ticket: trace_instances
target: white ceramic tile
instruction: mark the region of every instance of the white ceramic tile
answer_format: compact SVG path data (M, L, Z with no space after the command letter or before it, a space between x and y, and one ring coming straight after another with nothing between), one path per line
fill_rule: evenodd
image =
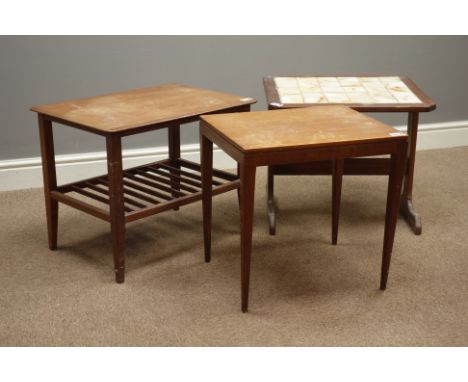
M350 87L345 87L345 90L347 94L356 94L354 93L363 94L367 94L367 89L362 86L348 86Z
M409 90L404 82L394 82L386 85L386 88L390 90L391 91L402 91Z
M393 96L401 103L421 103L421 102L418 97L413 94L399 94L397 93Z
M334 86L339 86L339 83L337 78L335 77L317 77L319 83L322 84L330 84L328 85L334 84Z
M361 83L358 77L337 77L338 80L341 86L360 86Z
M324 93L344 93L344 91L343 87L339 86L329 85L322 84L321 87Z
M303 94L303 98L305 103L327 103L327 99L323 94L319 93L310 93L306 94Z
M365 94L353 94L349 96L351 102L356 103L374 103L374 99L370 96Z
M297 88L291 88L285 87L278 89L279 96L280 95L300 95L301 93L300 89L296 87Z
M383 84L388 84L396 82L400 82L401 81L400 77L392 76L388 76L386 77L379 77L380 82L385 83Z
M282 95L284 96L280 96L280 101L283 103L302 103L304 102L302 96L300 95Z
M300 86L300 89L302 93L314 93L321 92L321 87L318 85L311 85L307 86Z
M350 101L349 97L346 94L342 93L325 93L326 97L330 103L349 103Z
M373 100L374 98L375 103L383 103L387 104L398 103L398 100L397 100L393 97L390 95L386 96L378 95L372 95Z
M313 77L297 77L296 80L300 87L309 87L318 86L318 82L317 78Z
M324 103L328 102L335 103L422 103L419 99L406 85L398 76L389 76L385 77L279 77L275 78L275 84L282 103Z
M363 83L367 82L368 83L380 83L380 81L378 77L359 77L360 81Z
M371 90L379 90L383 91L386 90L385 85L379 82L364 82L363 85L366 89Z
M274 80L277 88L288 87L297 87L297 82L295 78L293 77L276 77Z

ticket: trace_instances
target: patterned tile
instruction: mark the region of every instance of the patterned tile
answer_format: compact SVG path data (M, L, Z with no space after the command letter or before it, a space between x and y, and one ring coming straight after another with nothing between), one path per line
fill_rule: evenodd
M281 103L380 103L384 104L413 103L423 103L407 86L399 77L393 76L387 77L276 77L274 80L280 99Z

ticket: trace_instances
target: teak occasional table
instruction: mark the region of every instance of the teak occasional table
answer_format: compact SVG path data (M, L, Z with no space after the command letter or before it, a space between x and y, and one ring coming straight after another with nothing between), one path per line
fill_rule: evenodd
M401 201L401 212L416 235L421 234L421 219L419 214L415 212L412 202L412 195L419 113L431 111L436 108L435 103L407 77L401 76L373 76L300 76L276 77L268 76L263 79L269 110L303 107L326 104L331 105L341 104L362 112L401 112L408 113L408 127L409 143L405 173L405 179ZM332 174L334 170L330 161L319 162L272 166L268 171L268 196L267 207L269 222L270 234L274 235L276 231L276 208L274 196L274 175L321 175ZM388 175L389 167L388 159L374 158L344 159L344 175Z
M240 170L241 259L242 312L246 312L248 308L249 284L256 166L275 166L301 163L307 161L326 160L333 161L353 157L390 154L389 178L380 287L383 291L386 287L396 225L407 146L407 135L367 116L344 106L318 106L311 108L202 116L200 124L202 156L203 211L205 256L205 261L210 261L211 255L212 177L212 154L213 142L238 162Z
M46 105L34 106L31 110L38 113L49 246L53 250L57 248L58 201L109 222L111 229L116 283L124 282L125 257L124 252L126 223L194 202L201 199L201 188L200 165L180 158L180 125L198 120L200 115L221 112L250 112L250 105L257 102L253 99L175 84L168 84L159 86L101 96ZM64 185L57 186L52 126L52 121L106 137L108 174ZM169 155L168 159L124 170L122 164L122 137L163 128L168 128ZM212 184L214 195L238 188L238 177L229 173L216 170Z

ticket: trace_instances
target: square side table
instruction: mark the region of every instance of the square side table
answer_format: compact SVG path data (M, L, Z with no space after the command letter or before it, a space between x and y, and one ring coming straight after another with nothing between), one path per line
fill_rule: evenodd
M318 106L309 108L256 112L236 114L221 114L201 117L200 127L202 151L203 215L205 254L205 261L209 262L211 258L212 176L212 150L214 142L239 163L240 171L241 258L242 311L246 313L248 306L255 184L256 166L273 166L297 164L306 161L338 161L351 157L390 154L389 178L380 286L383 291L386 287L396 226L407 146L407 135L370 117L343 106Z
M362 75L346 75L342 74L331 76L266 76L263 80L269 110L294 108L321 105L344 105L361 112L398 112L409 113L407 122L409 139L404 185L401 199L401 212L415 234L421 234L422 228L420 215L413 209L412 196L419 112L428 112L435 109L436 105L412 80L404 76ZM336 169L336 165L329 161L307 163L268 167L268 199L267 206L270 234L274 235L276 231L276 205L274 195L274 175L318 175L333 174ZM389 173L389 159L375 158L350 158L344 160L343 171L345 175L384 175Z
M110 223L111 230L116 283L124 282L125 262L124 252L126 223L201 200L201 186L200 164L180 158L180 125L198 120L201 114L225 112L250 112L250 105L257 102L253 99L176 84L167 84L159 86L52 104L35 106L30 109L38 114L48 233L49 249L57 249L58 201ZM54 122L106 137L108 174L63 185L57 185L52 124ZM168 128L169 158L164 160L124 170L122 164L122 137L163 128ZM238 188L238 177L232 173L216 170L212 185L214 195Z

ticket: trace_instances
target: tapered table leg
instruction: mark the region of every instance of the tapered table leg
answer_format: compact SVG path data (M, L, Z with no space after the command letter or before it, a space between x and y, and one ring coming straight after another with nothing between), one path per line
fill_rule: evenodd
M178 168L177 160L180 159L181 154L180 151L180 125L176 124L177 125L172 125L168 127L168 140L169 154L169 158L171 162L171 166ZM172 188L180 192L180 178L177 177L178 174L174 171L170 170L171 176L171 180L174 184ZM178 196L177 192L175 192L172 194L174 198ZM174 210L178 210L180 208L175 206Z
M245 162L241 164L240 185L240 192L241 196L240 200L241 240L241 288L242 312L247 312L248 308L249 291L250 271L252 241L253 219L255 184L256 167Z
M124 253L125 241L125 217L123 193L123 180L122 157L121 136L110 135L106 138L107 154L108 175L111 231L114 261L115 279L117 283L123 283L125 275L125 257Z
M211 237L212 215L212 184L213 162L213 144L209 139L202 135L200 136L201 149L201 166L202 188L202 198L203 220L204 246L205 262L210 262L211 258Z
M385 226L381 274L380 287L381 290L385 290L387 283L393 245L396 226L402 185L406 158L407 142L400 142L397 151L391 155L391 163L388 187Z
M48 242L50 250L55 250L57 246L58 216L58 201L52 199L50 193L57 188L55 160L53 136L52 126L52 122L46 119L42 114L38 114L38 118L40 141L42 164L45 201L48 233Z
M416 152L417 134L419 117L419 113L415 112L410 112L408 115L408 129L409 143L407 157L406 177L405 175L403 192L401 198L401 202L400 211L416 235L420 235L422 231L421 218L419 214L414 209L412 201L412 193L414 177L415 160Z
M337 244L338 231L340 211L341 199L342 182L344 165L344 159L335 159L332 164L333 168L332 169L332 244L335 245Z
M240 208L240 187L238 187L237 190L238 204ZM240 177L240 165L241 164L237 163L237 175L239 179Z
M272 166L268 166L267 185L267 211L269 226L269 235L276 235L276 208L274 196L274 169Z

